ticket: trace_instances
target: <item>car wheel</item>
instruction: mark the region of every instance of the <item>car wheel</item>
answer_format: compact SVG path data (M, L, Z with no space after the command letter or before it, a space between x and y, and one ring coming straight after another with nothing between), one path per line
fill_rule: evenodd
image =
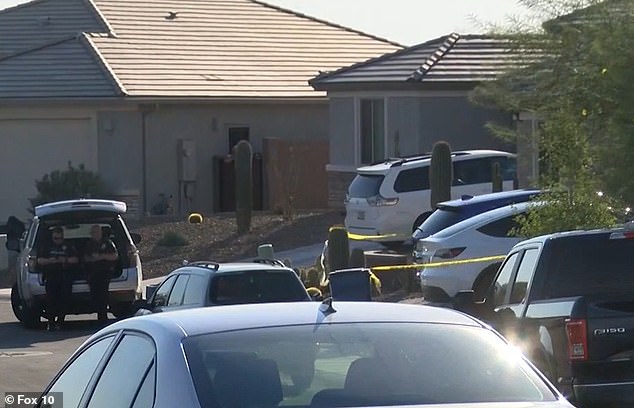
M23 322L24 318L24 306L20 299L17 284L16 282L11 289L11 304L13 312L18 321Z
M431 212L427 212L422 214L417 217L412 227L412 233L414 233L419 226L431 215Z
M41 321L40 319L42 312L41 308L37 307L29 307L20 299L18 290L17 283L13 285L11 292L11 303L14 314L19 321L27 328L32 329L39 328Z
M472 288L474 292L474 298L477 300L481 300L485 298L487 290L488 290L501 264L502 263L497 262L488 266L481 271L479 275L476 279L474 283Z
M119 302L110 306L110 312L117 318L124 318L131 317L136 310L133 310L132 303L128 302Z

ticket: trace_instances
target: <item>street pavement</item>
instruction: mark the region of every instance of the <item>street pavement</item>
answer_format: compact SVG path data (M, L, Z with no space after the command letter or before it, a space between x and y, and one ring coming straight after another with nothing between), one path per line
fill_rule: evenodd
M6 392L41 392L70 356L88 337L99 329L95 315L68 316L67 330L54 332L48 332L44 330L44 325L38 330L26 330L15 318L12 311L10 301L10 289L0 289L0 397ZM312 265L322 250L323 242L286 251L275 252L275 257L282 260L289 259L293 267L303 267ZM360 247L366 250L379 248L379 244L353 242L351 248ZM143 286L158 283L164 278L155 278L143 282Z

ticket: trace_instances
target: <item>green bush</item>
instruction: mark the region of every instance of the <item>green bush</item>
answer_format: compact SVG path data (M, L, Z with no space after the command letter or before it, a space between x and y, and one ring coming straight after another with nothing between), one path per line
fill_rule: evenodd
M91 171L87 170L83 164L75 168L69 160L67 169L63 170L55 170L48 174L45 174L40 180L36 180L35 184L38 194L35 198L29 199L33 207L42 204L62 200L82 198L106 198L110 195L103 181L99 175Z
M157 245L167 247L176 247L188 245L189 243L185 237L178 233L173 231L168 231L163 234L161 239L157 243Z

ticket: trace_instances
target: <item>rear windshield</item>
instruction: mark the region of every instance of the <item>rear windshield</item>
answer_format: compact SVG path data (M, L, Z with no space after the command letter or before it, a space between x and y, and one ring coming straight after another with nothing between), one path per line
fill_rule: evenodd
M544 294L546 298L591 295L610 295L634 291L634 239L611 239L609 234L581 236L553 240L539 268L547 268Z
M420 239L436 233L464 219L464 213L452 207L440 208L433 212L417 229L414 235L415 238Z
M293 271L279 270L257 270L253 271L243 271L217 275L213 280L210 289L210 299L212 303L222 305L252 303L298 301L310 300L304 287Z
M367 198L375 196L379 194L379 189L382 182L385 176L379 175L366 175L358 174L353 180L350 185L348 189L349 197L354 198Z
M182 341L201 407L237 407L260 406L283 407L357 407L482 402L555 401L555 396L533 370L495 334L482 328L420 323L362 323L328 324L317 317L316 324L282 327L277 326L193 336Z

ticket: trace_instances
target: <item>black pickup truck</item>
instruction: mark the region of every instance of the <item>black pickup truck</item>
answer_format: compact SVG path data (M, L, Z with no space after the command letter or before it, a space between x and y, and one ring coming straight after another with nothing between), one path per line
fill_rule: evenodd
M517 345L527 356L571 401L579 406L612 406L634 407L634 230L627 228L557 233L520 242L507 255L484 299L474 299L472 290L460 292L454 299L454 307L474 315L491 324L511 342Z

